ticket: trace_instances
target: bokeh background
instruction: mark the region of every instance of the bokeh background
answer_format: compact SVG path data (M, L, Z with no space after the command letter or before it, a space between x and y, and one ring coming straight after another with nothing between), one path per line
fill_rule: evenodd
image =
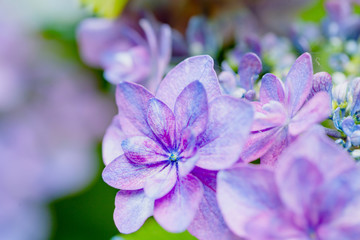
M150 218L139 232L128 235L119 235L112 218L114 207L114 198L117 191L104 183L101 178L103 166L101 155L101 140L107 126L116 112L113 87L103 79L101 70L94 69L85 65L80 58L76 38L76 28L83 19L97 15L85 0L0 0L0 183L0 239L9 240L37 239L66 240L113 239L194 239L189 233L171 234L164 231ZM185 30L188 20L192 15L201 13L212 14L226 10L234 1L181 1L143 1L132 1L133 8L142 8L154 12L160 21L165 21L181 32ZM318 22L325 16L324 1L309 1L307 6L293 14L296 18L307 21ZM122 1L98 1L101 5L95 9L98 15L110 17L116 16L122 7ZM281 34L281 24L276 24L271 29ZM274 17L271 12L261 14L264 19ZM255 1L243 1L245 6L251 6Z

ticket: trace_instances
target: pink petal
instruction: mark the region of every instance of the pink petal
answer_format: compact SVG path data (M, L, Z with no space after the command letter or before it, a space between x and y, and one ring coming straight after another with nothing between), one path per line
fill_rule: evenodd
M197 170L193 171L194 175L203 183L204 189L204 196L201 201L197 212L193 221L189 227L188 230L190 233L199 239L216 240L220 239L227 240L234 240L239 239L229 228L225 222L223 218L217 202L216 195L216 176L217 172L205 170L197 168Z
M264 131L260 131L252 133L251 133L246 142L243 148L243 150L240 156L241 160L247 163L248 163L257 159L264 155L271 147L273 145L276 138L280 130L280 128L272 128L272 129Z
M168 160L168 154L164 150L158 143L154 141L149 138L141 136L133 137L127 139L123 141L121 145L125 155L131 162L138 164L146 164L159 162Z
M115 204L114 219L116 225L118 229L121 233L128 234L136 231L143 225L147 218L153 214L154 204L154 200L151 199L145 196L143 190L127 191L122 190L117 193L115 200Z
M263 164L274 167L277 163L277 161L279 156L288 145L291 140L289 138L288 129L286 128L282 128L284 129L280 129L276 136L275 140L273 141L271 146L265 154L260 158L261 160L261 164Z
M154 98L149 101L148 113L147 114L148 119L148 123L151 129L156 136L158 140L162 142L166 148L170 149L174 148L175 144L175 130L176 126L175 117L172 111L162 102Z
M160 198L164 196L171 191L175 184L177 180L177 174L176 167L174 166L169 165L163 168L160 172L156 173L152 176L147 179L144 187L144 191L147 196L151 198L156 199Z
M191 57L185 60L179 64L168 73L162 82L161 82L156 94L156 97L168 105L170 109L174 109L176 99L183 90L189 84L194 81L200 81L203 85L206 91L209 102L221 94L220 87L218 81L217 76L213 68L213 60L210 56L204 55L200 56Z
M272 171L257 166L243 165L245 166L235 168L228 170L219 171L217 178L217 197L220 208L226 222L232 231L239 236L246 236L246 226L252 218L265 211L270 210L274 210L282 206L277 191L274 175Z
M149 100L154 96L143 87L137 84L125 82L117 85L116 94L116 101L118 106L119 114L118 113L120 123L125 135L129 137L132 136L139 136L144 135L149 137L155 139L154 135L148 125L147 120L147 109Z
M223 169L228 167L235 163L238 160L243 147L249 134L253 118L253 108L248 102L228 96L221 96L210 103L209 110L209 120L206 131L198 137L200 160L196 163L199 167L211 170Z
M292 116L301 108L308 96L310 92L312 86L313 80L313 71L311 55L308 53L304 53L297 59L287 75L285 85L287 97L288 110L291 116Z
M279 167L276 173L276 178L279 189L280 194L283 201L287 206L297 214L305 219L308 215L308 210L309 206L313 204L313 195L315 191L323 182L323 176L321 172L317 169L316 165L309 161L305 158L298 158L292 159L291 163L285 165L281 165L284 167Z
M331 113L330 96L325 92L319 92L307 102L305 104L293 118L289 125L289 132L292 136L296 136L305 131L311 128L311 126L317 123L321 123L321 122L329 117Z
M162 198L155 201L155 205L154 216L157 222L166 230L170 232L182 232L186 230L194 218L195 214L198 209L200 202L203 196L203 187L201 183L197 178L192 175L188 175L180 179L172 190L166 195Z
M274 75L270 73L266 73L261 80L260 95L260 100L263 104L267 103L271 101L275 101L279 102L284 103L285 97L285 96L284 86L281 80L279 79Z
M251 130L252 132L259 131L267 130L268 129L285 125L288 118L288 116L286 110L283 105L283 104L277 101L271 101L261 106L261 109L259 109L259 104L256 104L257 110L255 113L254 121Z
M155 173L161 170L165 165L161 164L141 165L130 162L124 155L122 155L107 165L104 170L102 174L103 179L106 183L115 188L127 190L135 190L143 188L148 177L152 176Z
M190 128L195 136L197 136L205 130L208 119L208 105L206 92L203 85L198 81L194 81L184 88L176 100L175 107L175 112L177 132L180 133L186 128Z
M123 132L119 123L118 116L115 116L111 124L106 131L102 144L102 152L103 160L105 164L106 165L120 156L124 153L121 146L122 141L126 138L126 137Z

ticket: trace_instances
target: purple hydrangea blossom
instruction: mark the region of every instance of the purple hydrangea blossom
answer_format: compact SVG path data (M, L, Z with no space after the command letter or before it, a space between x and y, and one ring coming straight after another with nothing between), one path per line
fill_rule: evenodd
M146 19L139 20L140 30L138 26L134 26L124 17L115 20L93 18L84 20L78 30L78 38L81 55L85 62L92 66L103 68L105 79L114 84L126 81L139 83L148 87L151 91L155 91L163 75L170 60L171 54L171 30L169 26L165 24L158 25L153 21Z
M218 176L217 195L220 208L229 227L239 236L254 240L275 239L319 239L334 240L343 239L356 240L360 234L360 217L358 210L360 203L360 169L346 151L340 148L321 131L317 130L311 130L297 139L280 157L278 168L271 170L263 166L245 165L219 172Z
M285 85L273 74L265 74L261 81L260 94L260 102L253 102L256 109L255 119L252 128L252 132L241 156L242 161L249 162L255 160L260 157L262 163L270 165L275 165L278 156L297 136L311 127L311 126L324 120L331 114L330 100L329 95L324 91L317 93L308 101L306 101L312 90L313 82L313 73L312 62L310 54L306 53L298 58L287 75Z
M122 83L117 86L116 99L119 111L104 137L103 146L103 156L106 167L103 173L103 181L116 188L121 189L116 196L116 208L114 214L114 220L120 232L128 234L139 229L147 218L153 215L159 224L169 232L180 232L187 229L194 235L202 239L230 239L234 237L223 221L216 203L216 171L229 167L236 162L250 130L253 114L252 106L243 100L221 95L218 80L213 67L213 60L208 56L198 56L187 59L170 71L161 83L155 96L139 85L132 83Z

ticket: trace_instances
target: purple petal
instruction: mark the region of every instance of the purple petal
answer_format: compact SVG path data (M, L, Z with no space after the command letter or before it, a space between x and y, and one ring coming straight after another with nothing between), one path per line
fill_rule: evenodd
M176 100L175 107L176 127L178 133L182 132L184 128L190 128L195 136L196 137L205 130L208 119L208 106L206 92L202 84L198 81L194 81L184 88Z
M118 113L120 124L126 136L139 136L144 135L149 137L155 140L155 138L147 122L147 109L149 100L154 97L152 94L143 87L137 84L125 82L117 85L116 96L116 101L118 106L119 114Z
M279 168L287 169L291 167L287 165L290 165L294 159L305 159L315 164L319 170L323 175L325 179L331 179L344 171L348 170L350 168L354 167L355 163L354 161L346 151L335 143L329 138L325 134L324 132L319 130L319 128L313 128L308 131L304 133L295 140L286 150L279 159ZM279 179L279 182L287 180L285 179Z
M261 106L261 104L256 102L252 103L254 104L252 105L256 107L255 118L251 129L253 133L254 132L271 129L272 128L281 126L285 125L286 122L288 117L286 110L283 105L279 102L275 101L271 101Z
M126 138L126 137L123 132L119 123L118 116L115 116L111 124L106 131L102 144L102 154L105 165L109 164L112 161L123 154L124 153L121 146L122 141Z
M232 231L239 236L246 236L246 226L251 219L264 211L277 209L282 205L277 194L277 188L273 172L258 166L252 166L249 165L219 172L217 178L217 197L220 208L226 222Z
M288 129L284 128L286 129L280 129L278 133L277 132L276 137L268 151L262 156L261 157L261 164L263 164L274 167L277 163L277 160L279 156L288 145L289 143Z
M168 159L168 154L164 150L158 143L154 141L149 138L141 136L133 137L127 139L123 141L121 145L125 155L131 162L138 164L146 164L159 162L164 161Z
M344 132L346 135L350 136L354 132L356 124L355 126L355 124L354 119L350 116L345 118L344 118L341 123L341 128Z
M293 216L288 212L272 211L264 211L264 212L251 219L251 221L246 225L246 229L248 233L248 236L252 239L260 239L258 240L267 239L286 239L307 240L308 238L307 234L296 226L291 220Z
M305 104L296 114L291 120L289 127L289 132L292 136L296 136L305 131L311 128L311 126L317 123L320 123L329 117L331 113L330 96L325 92L319 92L307 102Z
M331 75L325 72L318 72L320 73L316 73L313 77L313 83L311 91L308 97L308 99L312 98L316 93L323 91L327 92L331 97L332 87L332 79Z
M260 94L260 101L265 104L271 101L277 101L283 103L285 98L284 86L280 79L279 79L274 75L270 73L266 73L263 77L261 81Z
M122 155L107 165L104 170L102 174L103 180L109 185L115 188L127 190L135 190L143 188L145 184L146 179L162 169L164 165L162 164L141 165L130 162L124 155Z
M147 218L153 214L154 204L154 200L151 199L145 196L143 190L131 191L126 191L122 190L117 193L115 200L115 204L114 219L116 225L118 229L121 233L128 234L136 231L143 225Z
M169 193L174 186L177 180L177 174L176 167L174 166L169 165L157 173L147 179L144 187L144 191L147 196L154 199L157 199L162 197Z
M179 64L168 73L162 82L161 82L156 94L156 97L168 105L170 109L174 109L176 99L186 86L192 82L197 80L202 83L206 91L209 102L221 94L220 87L218 81L217 76L213 68L213 60L210 56L204 55L200 56L191 57L185 60Z
M209 110L209 120L206 131L198 137L200 160L196 163L199 167L211 170L223 169L229 167L237 161L250 131L254 113L251 104L243 100L230 97L231 96L221 96L210 103Z
M287 206L297 214L305 218L306 216L308 208L312 203L314 190L323 183L323 177L322 173L318 170L316 165L309 161L305 158L297 158L293 159L291 163L278 168L278 170L276 173L276 177L279 189L280 194L283 201Z
M239 81L239 85L246 90L254 89L253 88L253 84L257 77L260 73L262 69L262 64L260 59L256 54L252 53L247 53L241 58L238 71L239 77L240 77Z
M178 168L179 176L185 176L191 172L195 167L196 164L199 159L199 156L197 155L195 155L189 158L185 158L181 159L178 165Z
M166 147L170 149L174 147L175 141L175 130L176 126L175 117L171 109L162 102L154 98L149 101L148 113L147 114L148 119L148 123L151 129L156 136L164 145Z
M204 196L201 201L197 212L193 221L189 227L188 230L190 233L199 239L216 240L220 239L227 240L234 240L239 239L229 228L226 224L223 218L217 202L216 195L216 179L217 171L210 171L198 168L196 168L192 173L203 183L204 189Z
M312 86L313 80L313 71L311 55L308 53L304 53L296 60L294 64L291 68L287 76L285 85L287 97L288 111L292 117L301 107L303 105L309 94Z
M219 81L221 85L223 91L221 91L225 94L229 94L236 90L236 78L233 72L227 71L222 71L219 75Z
M249 139L248 137L247 141L244 146L243 151L240 156L241 160L247 163L248 163L257 159L265 154L271 147L276 139L279 132L279 128L272 128L272 129L264 131L259 131L255 133L250 134Z
M357 79L354 87L353 94L353 103L351 107L351 115L356 115L354 114L360 110L360 79Z
M197 178L192 175L188 175L180 179L172 190L166 195L162 198L155 201L154 217L159 224L166 230L170 232L181 232L185 231L193 220L201 200L203 196L203 187L201 183Z

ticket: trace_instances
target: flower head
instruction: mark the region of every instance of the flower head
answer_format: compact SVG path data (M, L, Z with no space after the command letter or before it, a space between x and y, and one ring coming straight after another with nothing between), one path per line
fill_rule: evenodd
M119 112L108 130L103 143L104 160L107 165L103 173L103 178L109 185L121 189L116 198L117 203L114 218L120 232L129 233L137 230L149 216L154 215L155 219L167 230L173 232L181 232L188 228L195 235L207 235L220 236L227 229L220 215L213 222L213 229L208 229L208 233L204 234L204 228L198 226L205 221L204 216L208 216L207 208L213 208L215 213L220 213L215 200L215 171L229 167L237 160L251 126L253 110L250 104L242 100L220 95L220 89L211 58L207 56L200 56L187 59L172 70L161 83L155 96L139 85L131 83L122 83L118 85L116 96Z

